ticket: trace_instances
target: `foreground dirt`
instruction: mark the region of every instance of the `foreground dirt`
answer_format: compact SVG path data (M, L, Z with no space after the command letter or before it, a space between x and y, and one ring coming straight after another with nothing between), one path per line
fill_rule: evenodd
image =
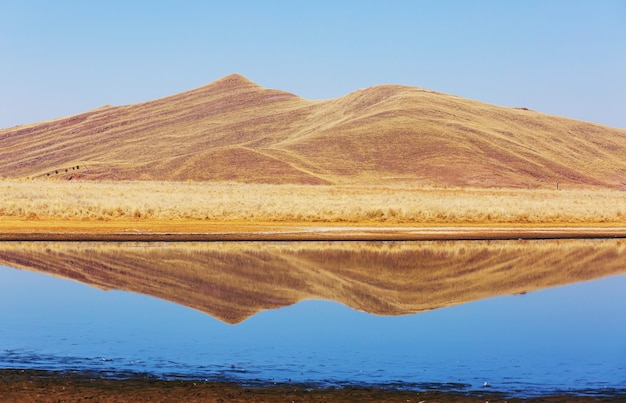
M55 220L6 220L0 220L0 241L200 241L257 240L261 241L278 240L310 241L321 240L431 240L520 239L610 238L626 238L626 227L611 225L598 226L570 225L565 226L507 225L437 226L382 225L375 223L362 223L350 225L298 223L211 222L194 220L123 220L105 221Z
M360 387L337 389L311 389L300 386L282 385L258 388L245 387L234 383L186 381L170 381L150 379L127 379L121 380L96 378L83 374L59 374L42 371L0 370L0 402L76 402L81 401L102 402L261 402L446 402L478 403L491 402L607 402L623 402L626 396L620 395L608 397L574 396L552 396L525 399L507 398L499 394L486 392L460 393L403 391Z

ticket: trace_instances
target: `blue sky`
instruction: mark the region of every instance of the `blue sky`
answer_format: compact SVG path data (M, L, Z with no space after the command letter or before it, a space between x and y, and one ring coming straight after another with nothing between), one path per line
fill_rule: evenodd
M0 0L0 128L78 113L107 104L121 105L150 100L198 87L235 71L265 87L282 89L309 99L334 98L367 86L388 83L416 86L505 106L522 106L547 113L626 128L626 0L562 1L252 1L57 1Z

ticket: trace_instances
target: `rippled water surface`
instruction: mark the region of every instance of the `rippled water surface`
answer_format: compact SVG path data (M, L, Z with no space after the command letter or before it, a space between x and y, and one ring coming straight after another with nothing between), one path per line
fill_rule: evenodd
M215 380L226 379L248 383L294 382L321 385L370 384L419 389L430 388L473 390L487 387L514 395L527 396L558 392L607 393L626 390L626 276L619 275L517 295L496 297L412 315L379 316L357 311L335 302L307 300L282 308L263 311L233 326L199 311L144 295L120 291L105 291L70 280L0 265L0 367L48 369L109 371L109 376L123 376L127 371L145 373L156 376Z

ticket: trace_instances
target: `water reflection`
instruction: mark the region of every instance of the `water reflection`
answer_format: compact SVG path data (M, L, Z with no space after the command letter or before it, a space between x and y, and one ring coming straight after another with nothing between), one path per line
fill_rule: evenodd
M238 323L261 311L287 306L306 299L319 299L335 301L361 311L382 315L396 315L416 313L500 295L517 294L626 272L626 240L543 240L527 241L358 242L243 242L175 243L9 242L0 243L0 263L8 266L32 270L76 280L99 288L131 291L175 302L199 310L228 323Z
M369 315L330 301L309 300L281 309L262 312L234 327L194 310L143 295L116 291L107 292L75 282L31 272L0 267L0 330L0 367L107 371L124 377L125 371L141 371L157 376L236 381L245 383L302 382L325 385L374 384L422 389L451 389L460 391L480 389L485 381L492 389L518 396L540 395L562 391L595 394L625 392L626 356L626 276L621 275L517 296L492 298L417 315L389 316Z

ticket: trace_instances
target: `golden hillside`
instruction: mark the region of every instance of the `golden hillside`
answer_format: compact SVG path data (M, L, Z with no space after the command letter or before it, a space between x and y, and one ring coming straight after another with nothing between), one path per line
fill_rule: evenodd
M203 87L172 96L139 104L115 107L107 106L66 118L0 130L0 177L20 178L35 177L96 179L230 181L254 183L338 184L407 183L419 185L493 187L553 187L557 181L568 186L626 188L626 130L547 115L519 108L500 107L418 88L394 85L382 85L360 90L337 99L310 101L282 91L263 88L239 75L229 75Z

